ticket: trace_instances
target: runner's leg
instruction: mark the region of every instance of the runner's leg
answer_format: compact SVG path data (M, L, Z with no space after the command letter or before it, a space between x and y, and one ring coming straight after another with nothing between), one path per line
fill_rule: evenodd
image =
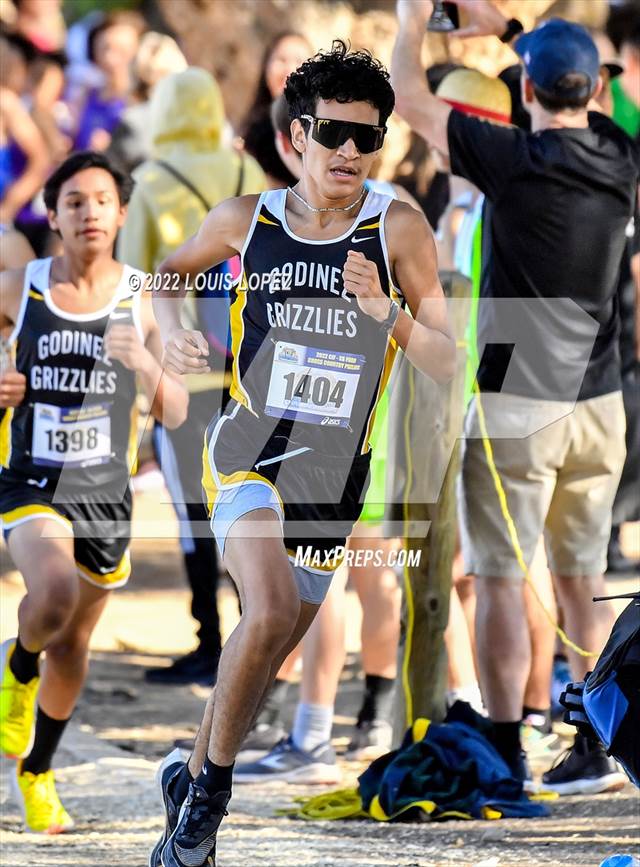
M18 635L23 648L33 653L42 651L57 633L69 623L79 599L79 580L74 557L74 543L71 525L66 529L61 522L47 518L37 518L19 525L12 529L9 536L8 545L13 562L22 575L27 591L20 604L18 612Z
M79 599L70 621L48 644L41 677L34 743L31 751L24 761L22 769L38 775L48 771L62 734L72 714L83 686L88 668L89 640L107 602L109 591L80 581Z
M65 719L71 716L85 680L88 668L89 642L94 629L106 605L110 593L107 589L95 587L84 580L80 580L79 598L72 616L66 626L56 635L48 646L42 674L39 697L39 705L50 716L57 719Z
M287 643L277 655L272 664L267 685L258 705L256 713L259 712L264 696L275 679L285 660L299 644L301 640L311 625L320 607L301 601L298 620L291 636ZM205 708L204 716L197 734L193 753L189 760L189 772L193 778L200 772L206 756L209 743L212 737L213 710L216 693L215 686L210 695Z
M231 765L253 720L263 696L286 654L301 612L298 589L281 536L256 538L254 531L248 531L247 524L263 523L280 526L279 516L271 509L258 509L239 519L233 524L227 537L224 560L241 596L242 615L238 625L228 640L221 654L208 755L211 761L220 767Z

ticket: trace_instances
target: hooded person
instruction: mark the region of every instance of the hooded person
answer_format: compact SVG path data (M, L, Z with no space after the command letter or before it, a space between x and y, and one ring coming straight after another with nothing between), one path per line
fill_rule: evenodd
M119 258L149 273L173 251L197 232L208 211L228 197L261 192L266 186L264 175L254 158L222 145L225 116L220 88L211 74L203 69L191 67L162 79L153 89L150 111L152 155L134 171L135 188L130 202L128 220L119 240ZM191 612L198 625L198 647L166 668L148 670L146 679L156 683L214 683L221 643L216 599L217 559L214 540L196 529L208 521L201 497L201 454L205 428L210 420L213 406L222 406L228 354L228 291L231 279L229 262L203 275L191 275L193 280L202 278L205 291L191 292L184 312L209 339L211 373L187 378L190 395L188 420L174 432L156 428L156 444L165 478L181 523L181 539L192 596Z
M120 258L150 273L158 263L197 231L206 214L204 202L211 208L227 198L237 195L261 192L265 187L264 175L254 159L222 144L225 116L221 91L215 79L204 69L192 67L162 79L154 89L151 101L150 121L153 155L134 171L135 187L130 203L127 225L120 238L119 249ZM179 173L188 183L178 180L175 172Z

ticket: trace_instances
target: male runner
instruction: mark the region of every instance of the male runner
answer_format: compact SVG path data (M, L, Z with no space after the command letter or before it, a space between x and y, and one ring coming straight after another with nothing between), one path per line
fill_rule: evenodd
M330 52L316 55L289 77L286 89L295 146L303 156L303 175L296 187L228 200L211 211L197 235L164 261L159 272L188 276L240 252L243 275L232 296L233 398L224 415L211 423L205 440L203 481L216 540L241 597L242 617L221 655L215 700L210 699L189 765L168 764L161 778L169 838L157 844L149 863L166 867L196 867L215 864L216 833L230 798L233 763L263 696L284 658L308 629L328 588L338 560L336 549L344 543L361 511L370 458L369 438L377 402L385 385L397 344L418 368L440 382L452 377L456 348L447 323L446 307L437 273L433 239L425 218L411 207L363 187L381 144L395 99L385 69L366 52L351 52L338 40ZM207 370L207 344L201 334L180 328L179 307L167 293L157 293L154 302L165 345L165 365L177 373ZM315 552L306 568L291 565L297 546ZM176 810L189 790L180 817ZM399 309L406 302L414 318Z
M149 305L140 302L145 275L115 261L112 254L117 231L123 224L132 183L100 154L85 152L70 156L49 179L44 190L50 225L62 237L63 253L60 257L33 260L25 267L0 274L0 328L13 327L8 341L15 351L15 367L27 379L24 397L1 388L2 406L9 406L1 426L0 514L11 557L24 578L27 592L20 605L18 637L2 644L0 708L0 752L21 759L16 766L17 791L29 830L48 833L63 832L73 824L57 795L50 763L83 685L87 668L89 639L112 589L126 583L130 570L128 549L131 496L128 484L136 449L136 380L140 383L156 417L174 427L186 418L187 393L174 376L162 376L160 336ZM40 674L38 657L45 649L46 662Z

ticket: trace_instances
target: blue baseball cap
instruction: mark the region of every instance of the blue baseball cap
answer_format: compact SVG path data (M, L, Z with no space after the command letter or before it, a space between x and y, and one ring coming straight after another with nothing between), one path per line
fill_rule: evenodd
M586 75L590 82L590 93L594 89L599 76L600 64L598 50L590 34L583 26L558 18L553 18L544 22L534 30L521 36L515 44L516 53L522 58L527 75L538 88L548 94L557 94L557 83L566 75L574 73Z

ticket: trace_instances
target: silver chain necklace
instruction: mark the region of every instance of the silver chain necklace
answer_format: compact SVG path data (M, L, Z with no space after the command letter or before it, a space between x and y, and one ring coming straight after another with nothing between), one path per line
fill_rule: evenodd
M288 186L288 191L309 210L315 213L332 212L343 212L350 211L362 201L367 192L366 188L364 186L359 197L351 204L345 207L333 207L317 208L312 206L292 188Z

